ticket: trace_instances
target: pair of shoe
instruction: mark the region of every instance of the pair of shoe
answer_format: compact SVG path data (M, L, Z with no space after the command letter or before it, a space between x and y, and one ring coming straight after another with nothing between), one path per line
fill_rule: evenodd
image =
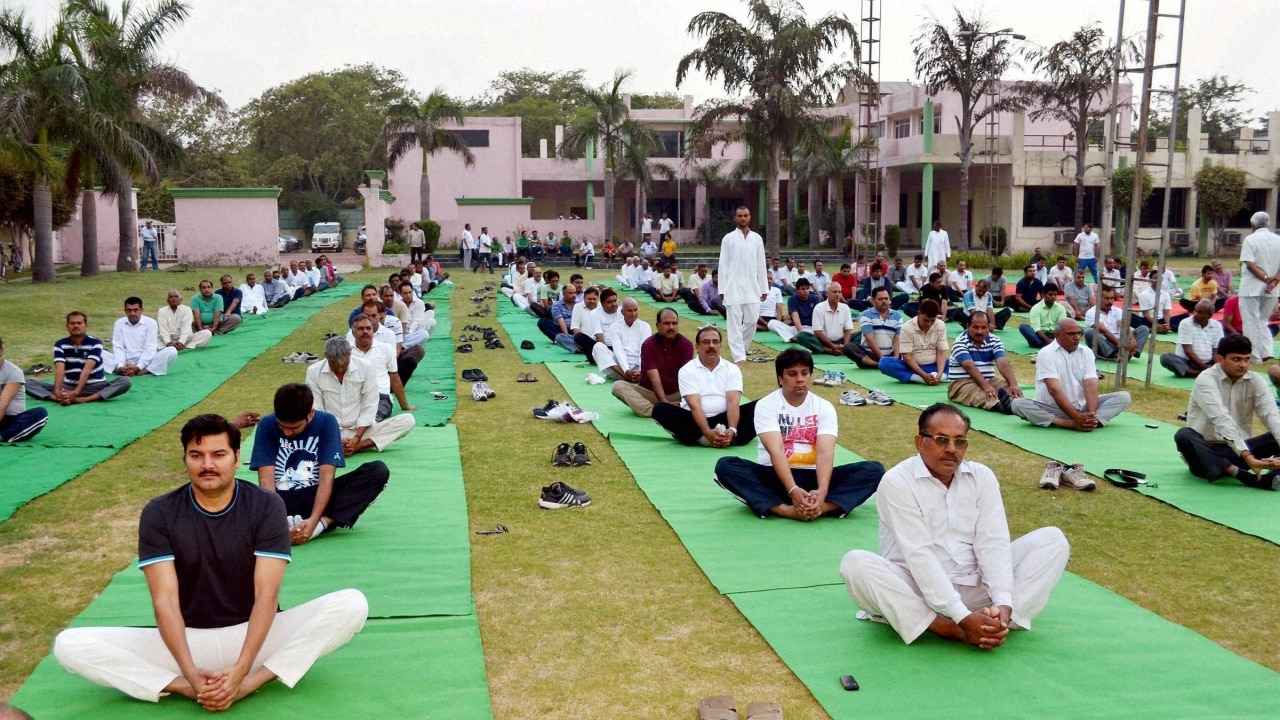
M456 347L456 352L461 353L469 353L473 352L473 347L469 344L463 344Z
M567 423L573 422L584 423L592 422L599 416L595 413L588 412L567 403L562 403L551 398L543 407L533 409L534 418Z
M471 368L473 369L464 369L461 374L461 380L472 382L481 381L487 381L487 375L479 369Z
M478 336L472 335L460 335L458 339L458 343L474 342L480 339Z
M728 695L705 697L699 702L698 709L699 720L738 720L739 716L734 698ZM783 716L781 704L769 702L750 702L746 708L746 720L782 720Z
M473 383L471 394L474 401L486 401L496 396L496 392L491 389L484 380Z
M506 347L498 338L494 337L495 338L490 339L485 342L485 348L490 350L495 349L502 349Z
M281 359L286 363L310 363L319 359L317 356L307 351L295 352Z
M520 383L531 382L539 382L535 374L531 372L526 373L522 372L517 375L516 382Z
M592 464L588 451L584 443L576 442L571 447L569 443L560 443L553 452L552 465L556 467L583 466L588 466Z
M842 385L847 381L843 372L829 371L823 371L814 382L814 384L830 387L837 387Z
M1040 488L1055 490L1062 485L1082 491L1091 491L1096 488L1096 484L1085 472L1082 464L1076 463L1069 466L1054 460L1048 460L1040 482Z
M586 492L573 488L562 482L557 481L548 486L542 488L538 504L542 509L553 509L580 508L591 505L591 498Z
M843 392L840 399L840 404L850 406L864 406L869 404L880 406L887 406L892 405L896 402L880 389L872 389L868 393L865 399L861 393L855 390Z

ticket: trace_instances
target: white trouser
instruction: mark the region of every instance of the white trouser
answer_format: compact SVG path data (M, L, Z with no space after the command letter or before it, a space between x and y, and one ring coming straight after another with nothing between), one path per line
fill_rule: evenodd
M194 331L189 341L186 345L186 348L191 349L203 347L209 343L212 337L212 332L207 330Z
M463 269L470 269L471 265L472 251L470 248L463 248Z
M1252 358L1254 362L1259 362L1274 355L1273 348L1273 339L1267 326L1268 321L1277 303L1277 298L1269 296L1240 296L1239 307L1242 316L1243 334L1252 342Z
M895 287L900 291L909 295L919 292L910 281L902 281L904 282L897 283Z
M793 340L798 333L793 325L775 319L770 321L768 324L769 329L781 337L784 341L789 342Z
M1020 398L1012 400L1012 413L1034 425L1042 427L1048 427L1053 424L1054 419L1066 419L1070 417L1055 404L1040 403L1030 398ZM1131 396L1126 390L1099 395L1096 413L1098 420L1104 425L1126 410L1131 403Z
M524 295L512 295L511 298L514 304L522 310L528 310L530 302Z
M153 375L160 376L166 375L170 365L177 357L178 351L172 347L164 347L158 349L156 353L145 366L141 366L141 369ZM109 374L114 374L119 367L113 353L103 353L103 370Z
M168 685L182 674L156 628L106 627L85 627L64 630L56 637L53 650L56 659L66 670L99 685L115 688L139 700L157 702ZM368 601L359 590L347 589L331 593L276 615L261 649L251 667L251 672L265 666L285 685L292 689L319 658L336 650L362 629L368 614ZM186 638L193 661L200 668L217 669L229 667L236 662L245 639L248 622L229 627L209 629L186 629Z
M437 321L434 308L426 311L423 317L423 321L420 330L429 334L434 331L437 325Z
M513 298L514 292L513 288L507 287L500 287L501 292L509 298Z
M760 302L753 302L745 304L728 304L724 305L727 323L726 332L733 362L738 363L745 361L748 349L753 341L760 310Z
M371 440L379 452L383 452L388 445L412 431L416 423L416 417L410 413L403 413L388 418L369 427L364 435L364 439ZM341 434L344 439L355 437L355 428L341 428Z
M611 348L603 342L597 342L592 349L592 359L596 366L602 370L606 370L617 363Z
M636 289L638 285L636 278L628 278L620 274L615 277L619 284L628 289Z
M402 343L403 347L411 347L424 344L429 338L429 333L424 331L417 331L419 332L405 333Z
M924 633L941 612L928 604L916 583L907 570L870 551L854 550L845 555L839 568L851 598L862 608L874 616L883 617L908 645ZM1013 587L1012 621L1018 628L1030 630L1032 619L1042 611L1067 564L1070 552L1069 542L1057 527L1046 527L1030 532L1012 543ZM965 605L973 612L991 606L991 600L982 584L972 586L954 585Z

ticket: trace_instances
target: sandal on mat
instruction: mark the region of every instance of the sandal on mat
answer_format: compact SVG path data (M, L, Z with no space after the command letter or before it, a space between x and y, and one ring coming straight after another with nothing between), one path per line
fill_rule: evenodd
M738 720L738 715L733 697L728 695L706 697L699 701L698 710L700 720Z
M783 715L781 705L770 702L751 702L747 707L746 716L747 720L783 720Z

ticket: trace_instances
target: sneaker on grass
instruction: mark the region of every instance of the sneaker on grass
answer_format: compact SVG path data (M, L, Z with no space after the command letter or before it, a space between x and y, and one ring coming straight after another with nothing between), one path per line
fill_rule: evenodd
M895 401L891 398L883 391L879 389L873 389L868 392L867 401L872 404L880 406L889 406L895 404Z
M560 443L556 448L553 454L552 463L554 467L569 467L572 463L570 452L570 445L567 443Z
M584 492L575 489L562 482L557 481L542 489L539 501L539 507L546 509L559 509L585 507L591 505L591 498Z
M489 387L486 382L480 381L473 385L471 393L473 400L478 401L486 401L496 396L496 392Z
M591 460L585 444L581 442L577 442L573 446L572 462L574 466L587 466L591 465Z
M1075 463L1068 467L1065 467L1060 477L1061 484L1081 491L1091 491L1096 488L1096 484L1092 479L1088 477L1080 463Z
M1038 486L1042 489L1050 489L1054 490L1058 489L1061 477L1063 473L1063 466L1055 460L1048 460L1045 464L1045 469Z
M840 404L850 406L866 406L867 400L863 397L861 393L855 390L842 392L840 399Z

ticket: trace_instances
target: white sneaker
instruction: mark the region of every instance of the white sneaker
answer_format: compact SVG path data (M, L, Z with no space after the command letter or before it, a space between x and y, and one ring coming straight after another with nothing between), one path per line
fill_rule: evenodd
M840 404L850 406L864 406L867 404L867 400L856 390L842 392L840 399Z
M1080 463L1075 463L1070 466L1065 468L1060 477L1060 482L1064 485L1080 491L1091 491L1096 488L1096 484L1092 479L1088 477Z
M598 385L603 384L607 381L605 378L595 373L588 373L585 379L588 385Z
M1063 466L1055 460L1048 460L1045 465L1045 469L1039 483L1040 489L1048 489L1055 490L1059 488L1060 479L1063 473Z
M895 404L896 401L891 398L880 389L873 389L868 392L867 401L872 404L880 406L887 406Z
M495 395L489 388L485 382L477 382L472 385L471 395L474 401L486 401Z

